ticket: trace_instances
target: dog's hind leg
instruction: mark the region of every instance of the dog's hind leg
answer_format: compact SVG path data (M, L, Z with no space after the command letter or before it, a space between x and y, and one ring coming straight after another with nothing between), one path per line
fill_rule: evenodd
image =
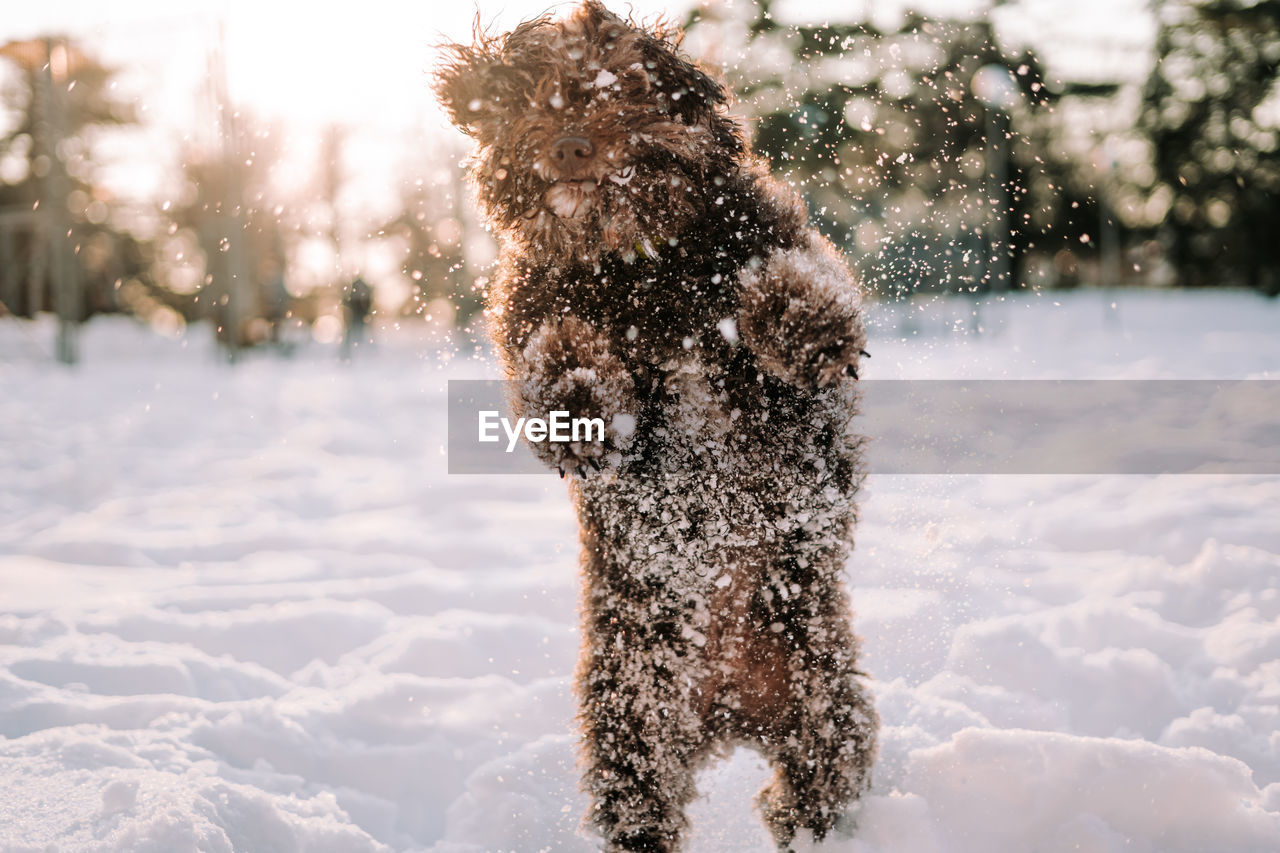
M875 756L879 719L856 667L857 642L850 625L846 597L842 589L813 577L805 595L792 595L787 601L775 596L765 609L773 620L753 651L753 682L769 686L756 712L760 721L757 741L776 772L757 800L764 819L781 851L788 849L798 830L807 829L820 841L868 786Z
M799 829L810 829L816 839L821 840L869 785L871 765L874 759L878 718L870 700L851 673L826 672L824 680L803 678L804 697L797 696L795 709L787 721L788 732L779 731L765 750L776 773L759 795L758 801L763 817L781 851L787 849Z
M683 809L696 794L694 775L698 761L707 751L693 683L687 671L689 657L673 624L659 617L649 621L622 619L610 620L606 632L591 631L579 671L580 710L585 766L583 785L594 801L586 818L603 833L608 851L638 851L668 853L678 850L687 822Z

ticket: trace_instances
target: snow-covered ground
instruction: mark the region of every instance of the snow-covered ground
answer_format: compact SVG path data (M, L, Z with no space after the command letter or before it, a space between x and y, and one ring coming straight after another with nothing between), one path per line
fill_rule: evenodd
M401 332L349 366L316 346L291 360L253 358L233 370L215 361L199 328L186 341L161 338L117 319L88 326L82 366L67 371L47 362L49 327L0 322L0 850L592 851L594 842L576 828L586 802L576 790L570 678L576 651L575 522L556 476L467 477L444 474L444 380L495 374L483 361L439 361L435 343ZM1277 851L1280 839L1280 477L877 477L869 481L849 576L884 729L882 757L855 836L828 842L827 851ZM977 335L963 300L876 308L869 377L1243 378L1280 376L1280 304L1244 294L1089 293L984 304ZM741 751L703 775L691 851L767 851L770 845L749 801L767 773L753 753Z

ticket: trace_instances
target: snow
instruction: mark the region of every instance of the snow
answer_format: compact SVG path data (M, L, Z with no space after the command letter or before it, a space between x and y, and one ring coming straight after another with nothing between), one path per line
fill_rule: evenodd
M440 342L386 329L379 347L345 366L331 349L311 347L290 361L255 357L232 370L216 362L202 328L174 341L114 319L87 326L81 367L63 371L44 357L50 327L0 323L0 783L0 850L592 851L595 842L576 828L586 800L577 790L570 681L577 648L574 521L562 481L552 476L446 476L445 380L494 376L492 363L435 358ZM817 848L832 851L1272 851L1280 846L1280 476L873 476L868 482L849 577L883 728L881 759L854 832ZM1244 293L1089 292L987 301L975 322L966 299L870 306L867 377L1274 378L1280 370L1280 305ZM767 851L768 839L749 802L768 773L753 753L741 751L702 774L690 851Z

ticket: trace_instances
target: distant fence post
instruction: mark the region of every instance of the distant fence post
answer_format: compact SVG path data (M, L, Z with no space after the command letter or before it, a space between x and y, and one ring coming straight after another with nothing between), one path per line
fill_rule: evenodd
M45 306L46 273L51 290L50 306L56 311L59 324L56 352L58 360L70 364L77 359L76 339L84 311L83 286L68 203L72 185L65 165L63 140L67 137L66 90L85 58L63 39L39 38L0 45L0 54L19 65L33 81L34 147L48 163L42 174L37 169L38 192L35 206L5 213L0 218L0 251L4 252L6 270L0 274L0 298L19 300L15 252L12 248L12 233L24 226L30 235L26 253L28 293L24 313L34 315Z
M36 75L37 97L44 129L42 143L49 161L49 168L42 182L41 209L45 227L53 306L58 318L56 353L58 360L65 364L73 364L77 359L77 337L83 309L78 262L74 248L74 235L66 200L70 197L69 179L60 149L65 133L63 94L69 77L69 59L65 43L45 38L46 63L42 72Z
M984 105L986 116L985 146L986 214L984 229L986 233L986 290L1008 290L1012 286L1010 261L1011 233L1008 211L1010 200L1007 187L1009 148L1008 144L1009 112L1019 100L1018 89L1008 69L997 63L989 63L976 71L971 84L973 92Z
M16 240L16 223L19 218L10 212L0 211L0 302L9 313L16 314L20 309L20 284Z

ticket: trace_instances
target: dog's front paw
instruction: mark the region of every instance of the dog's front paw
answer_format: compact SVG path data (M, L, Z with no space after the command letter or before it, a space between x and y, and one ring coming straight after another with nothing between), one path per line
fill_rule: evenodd
M740 272L741 302L739 329L743 341L755 354L760 365L775 376L810 391L832 385L847 377L858 378L858 360L866 354L857 290L843 261L828 243L816 239L804 246L772 253L764 263Z
M847 377L858 380L858 359L869 356L861 347L860 342L852 336L835 332L835 338L825 345L815 345L808 350L797 353L799 359L793 372L796 383L809 388L823 388L833 385ZM811 358L804 360L811 353Z
M564 477L568 472L587 479L606 469L618 468L623 454L632 444L636 424L634 400L629 376L601 372L595 368L579 367L568 371L550 385L540 387L538 396L547 407L546 412L565 412L571 426L565 430L571 438L567 441L548 441L534 445L535 453Z
M520 414L552 421L554 413L563 413L560 420L570 425L561 431L568 434L570 440L557 440L549 435L547 441L530 444L536 455L562 475L572 473L585 478L621 463L622 454L632 445L636 425L637 405L632 378L622 361L610 351L607 340L590 324L571 315L546 324L529 340L522 357L525 372L518 384Z

